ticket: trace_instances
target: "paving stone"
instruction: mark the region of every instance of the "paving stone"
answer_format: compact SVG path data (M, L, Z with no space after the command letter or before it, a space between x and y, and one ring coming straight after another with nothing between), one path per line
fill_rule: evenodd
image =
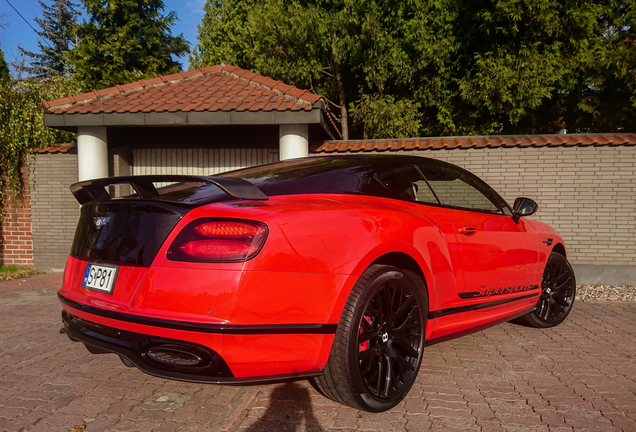
M419 376L407 398L394 409L380 414L361 412L338 404L320 395L306 382L247 387L214 386L159 379L124 366L116 355L91 355L83 347L58 334L60 307L53 288L45 294L33 286L6 291L0 282L0 388L0 432L67 432L70 427L85 424L88 432L150 431L155 432L262 431L374 431L378 432L440 430L444 431L523 432L636 431L636 366L633 359L636 345L636 304L577 303L570 317L560 327L542 330L504 324L455 340L427 347Z
M420 414L414 415L409 414L405 416L406 421L405 429L410 432L413 431L420 431L429 430L433 422L431 418L427 415Z
M9 423L6 427L7 430L17 430L15 431L27 430L33 426L41 420L47 416L47 413L39 410L33 410L20 416Z
M156 428L160 427L162 422L158 421L152 421L144 420L142 421L136 420L123 419L110 426L105 429L105 432L152 432Z
M107 429L111 426L118 422L118 418L114 418L105 416L100 416L100 417L90 422L86 422L87 430L91 432L96 431L103 431ZM175 431L178 429L174 429Z
M624 415L620 413L614 413L603 413L604 417L610 420L613 426L621 429L624 431L636 431L636 421L628 418Z

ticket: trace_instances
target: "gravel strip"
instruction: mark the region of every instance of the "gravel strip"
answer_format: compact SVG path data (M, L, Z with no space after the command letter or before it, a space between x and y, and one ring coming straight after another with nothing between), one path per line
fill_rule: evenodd
M576 300L583 301L613 301L636 302L636 289L633 285L619 286L612 286L600 284L594 285L596 286L584 285L577 286L576 295Z

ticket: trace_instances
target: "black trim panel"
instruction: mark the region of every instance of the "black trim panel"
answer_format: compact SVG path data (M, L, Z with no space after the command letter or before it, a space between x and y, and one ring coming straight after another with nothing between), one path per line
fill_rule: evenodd
M531 294L524 296L508 299L499 300L472 305L458 307L434 311L430 311L428 314L427 319L433 319L453 314L471 311L493 307L512 302L523 300L537 296L537 294Z
M219 334L248 335L279 334L335 334L337 328L337 324L282 324L260 325L234 325L212 324L201 323L153 318L130 314L107 310L82 304L69 299L58 293L58 297L62 303L70 307L83 312L107 318L143 325L202 333Z

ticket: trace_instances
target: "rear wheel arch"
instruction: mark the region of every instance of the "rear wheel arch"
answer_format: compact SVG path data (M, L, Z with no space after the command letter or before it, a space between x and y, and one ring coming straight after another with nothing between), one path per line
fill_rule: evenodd
M369 266L376 265L389 265L411 273L418 278L411 278L415 280L420 279L423 286L420 287L427 296L429 304L430 306L434 294L431 292L427 278L421 266L413 257L406 253L402 252L391 252L383 255L374 260Z
M435 294L434 289L431 283L432 279L432 274L430 270L430 264L419 253L413 246L402 242L393 242L391 243L385 243L370 251L363 258L358 260L354 270L350 273L348 278L344 285L338 288L337 295L329 318L329 322L337 322L341 316L346 302L360 276L367 270L374 265L387 265L395 267L408 273L417 283L421 283L420 287L427 296L428 301L428 305L435 304Z
M565 248L563 244L561 243L557 243L554 247L552 251L552 252L557 253L564 256L565 257L567 257Z

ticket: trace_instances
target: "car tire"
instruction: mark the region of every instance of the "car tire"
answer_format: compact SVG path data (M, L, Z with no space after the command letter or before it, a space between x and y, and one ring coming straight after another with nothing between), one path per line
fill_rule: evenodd
M322 375L313 379L313 384L324 395L333 400L361 410L376 412L386 411L397 405L406 395L415 381L422 359L428 303L424 281L415 273L386 265L372 265L360 276L349 296L342 313L327 364Z
M570 264L565 256L556 252L552 252L549 257L542 277L541 286L542 292L537 304L535 310L513 321L515 323L538 328L547 328L556 326L565 320L572 308L575 297L576 287L575 274Z

